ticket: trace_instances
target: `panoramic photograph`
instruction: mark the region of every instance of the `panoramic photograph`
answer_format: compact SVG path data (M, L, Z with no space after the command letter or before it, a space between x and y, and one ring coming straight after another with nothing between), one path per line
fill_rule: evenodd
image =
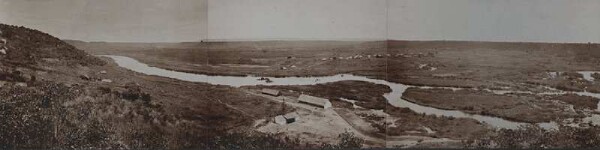
M591 149L600 147L600 81L600 36L600 0L526 0L213 0L0 0L0 149L372 149L443 149L554 149L558 148Z

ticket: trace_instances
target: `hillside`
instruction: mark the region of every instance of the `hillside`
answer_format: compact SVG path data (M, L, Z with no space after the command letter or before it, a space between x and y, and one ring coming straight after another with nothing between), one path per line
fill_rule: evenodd
M105 63L97 58L89 55L83 51L78 49L73 46L66 43L61 40L46 33L40 31L19 26L0 24L0 32L1 30L0 38L5 39L6 54L1 54L0 61L4 64L15 64L32 65L42 63L46 61L63 62L60 64L75 65L73 64L88 65L100 65Z
M8 43L0 46L6 53L0 53L0 149L185 149L199 148L214 149L248 148L259 149L278 147L294 147L300 145L272 135L255 134L247 130L257 119L269 116L271 109L281 110L281 105L257 96L252 96L231 87L178 81L173 79L142 75L119 67L108 59L92 56L48 34L28 28L0 24L1 36Z

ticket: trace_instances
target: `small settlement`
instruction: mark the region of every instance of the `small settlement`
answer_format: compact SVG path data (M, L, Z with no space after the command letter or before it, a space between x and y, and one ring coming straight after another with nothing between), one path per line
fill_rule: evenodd
M318 108L327 109L332 107L332 106L331 102L327 99L308 95L304 94L301 94L297 99L297 103L304 104ZM299 114L295 112L291 112L291 113L276 116L274 119L275 123L282 125L288 124L299 121L300 116L299 115ZM273 89L269 89L265 88L260 91L262 94L277 97L281 95L280 91Z

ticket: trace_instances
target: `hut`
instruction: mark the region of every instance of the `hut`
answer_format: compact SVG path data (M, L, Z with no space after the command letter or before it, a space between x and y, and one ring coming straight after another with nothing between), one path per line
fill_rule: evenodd
M315 106L320 107L324 109L326 109L332 107L332 105L328 99L321 98L308 95L303 94L298 97L298 101L301 103L303 103Z
M261 90L262 95L263 94L274 96L280 96L280 91L274 89L270 89L264 88Z
M274 120L276 124L284 125L287 124L287 121L283 115L279 115L275 117Z
M300 117L299 116L296 112L292 112L284 115L283 116L286 120L286 121L288 124L291 123L299 121Z
M283 125L288 124L299 121L299 116L296 112L292 112L284 115L279 115L274 118L275 123L278 124Z

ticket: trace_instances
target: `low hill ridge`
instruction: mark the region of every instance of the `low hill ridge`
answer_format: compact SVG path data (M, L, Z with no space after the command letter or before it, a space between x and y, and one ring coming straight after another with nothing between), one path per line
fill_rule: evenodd
M73 65L77 64L86 66L89 65L101 65L105 63L102 60L90 55L83 51L78 49L71 45L55 37L43 32L37 30L19 26L8 25L0 23L0 39L5 42L2 44L5 49L5 53L0 53L0 61L4 64L19 64L34 65L39 63L43 63L43 60L54 60L66 65Z

